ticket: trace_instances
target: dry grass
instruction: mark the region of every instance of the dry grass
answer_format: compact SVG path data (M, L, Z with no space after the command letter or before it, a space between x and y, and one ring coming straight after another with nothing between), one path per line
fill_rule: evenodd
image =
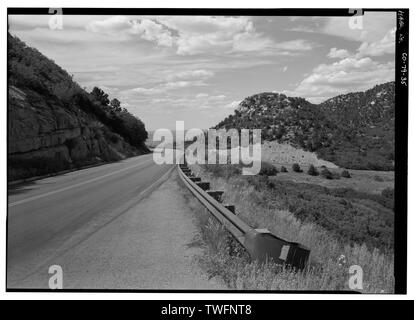
M333 163L319 158L315 152L306 151L302 149L293 147L292 145L285 143L280 143L276 141L263 141L262 147L261 159L264 161L269 162L275 165L280 164L289 167L294 163L297 163L301 165L308 165L312 164L318 167L323 165L329 168L337 168L338 166Z
M227 179L215 177L198 166L192 166L193 171L211 183L212 188L225 190L224 202L236 204L237 214L254 228L266 228L275 234L290 241L297 241L311 248L311 262L308 270L304 272L295 272L272 265L261 265L248 261L245 256L232 256L229 247L229 241L223 236L216 236L221 233L226 233L214 221L210 220L202 222L203 237L209 244L209 254L202 258L202 264L212 276L220 275L231 289L258 290L349 290L348 284L349 276L348 271L350 265L360 265L364 272L362 293L392 293L394 289L394 258L392 254L385 255L377 249L370 250L364 245L352 245L345 243L341 243L325 230L313 223L300 223L289 211L272 209L263 201L262 194L248 183L242 184L234 177ZM342 255L346 259L339 260Z
M311 183L316 184L330 188L352 188L358 191L369 193L379 193L387 187L394 188L394 171L388 171L352 170L348 170L351 175L352 179L328 180L320 176L311 176L304 174L294 173L291 168L293 163L298 163L306 174L306 172L311 164L315 166L320 171L321 166L326 166L331 172L341 174L343 169L331 162L323 160L318 158L316 153L303 150L292 146L288 144L279 143L276 141L264 141L261 147L262 148L261 159L272 164L278 168L284 166L290 171L287 173L281 173L278 177L279 180L291 181L301 183Z
M328 180L322 176L311 176L307 174L307 166L302 166L303 173L292 172L291 167L286 168L290 171L286 173L280 172L276 179L280 181L291 181L297 183L308 183L320 185L329 188L351 188L357 191L374 194L380 194L385 188L394 188L394 171L380 171L358 170L347 170L351 173L351 178L345 178ZM343 169L328 169L332 172L338 173L340 175ZM280 166L276 165L279 170ZM320 168L318 168L319 172Z

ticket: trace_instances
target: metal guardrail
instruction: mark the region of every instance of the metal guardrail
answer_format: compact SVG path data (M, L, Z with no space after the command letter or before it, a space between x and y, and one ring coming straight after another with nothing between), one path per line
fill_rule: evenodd
M271 260L278 264L284 264L299 269L304 269L308 262L310 251L307 247L295 242L289 242L274 235L266 229L254 229L238 217L234 212L234 206L229 205L225 206L219 201L221 197L216 197L223 191L208 191L210 186L208 182L202 182L200 178L194 176L191 170L184 164L180 164L178 167L179 176L190 191L233 236L247 251L250 254L251 258L260 262Z

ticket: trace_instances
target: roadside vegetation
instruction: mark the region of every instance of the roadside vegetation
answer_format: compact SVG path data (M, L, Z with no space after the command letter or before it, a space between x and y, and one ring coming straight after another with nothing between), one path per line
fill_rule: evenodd
M193 166L192 169L200 176L211 183L212 188L225 190L223 198L226 203L236 204L236 212L242 219L255 228L266 228L275 234L290 241L297 241L311 248L310 264L307 270L297 272L271 264L261 265L250 261L241 249L219 224L207 214L201 221L201 229L210 252L199 260L210 275L222 277L231 289L260 290L348 290L349 265L360 265L364 272L364 292L394 292L393 257L393 189L386 189L380 194L369 194L345 188L329 189L316 185L292 183L284 181L277 182L277 177L257 176L246 177L240 175L240 167L229 165L211 165L209 166Z

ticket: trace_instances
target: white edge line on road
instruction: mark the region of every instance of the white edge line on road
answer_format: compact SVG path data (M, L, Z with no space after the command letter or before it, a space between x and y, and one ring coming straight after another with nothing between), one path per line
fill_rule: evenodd
M119 173L127 170L141 166L151 161L154 161L151 159L136 165L125 168L109 173L105 175L101 176L85 181L76 184L63 188L49 192L24 199L11 203L8 204L8 207L11 207L25 203L45 197L58 193L66 191L92 182L98 181L105 178Z
M139 193L138 196L142 196L148 191L159 183L174 169L174 166L172 166L168 171L164 173L161 177L148 187Z
M147 192L161 183L163 179L171 173L176 166L173 166L165 172L162 176L145 189L136 196L141 199L138 200L141 201ZM122 216L126 211L130 209L138 203L134 203L133 205L128 206L128 208L122 212L105 223L97 229L91 233L84 239L69 247L69 249L74 247L78 245L103 228L110 223ZM51 257L47 258L41 266L37 266L34 271L23 277L18 279L17 281L23 281L25 280L34 274L38 272L46 265L51 265L53 260L54 261L65 253L60 253L62 254L55 255ZM141 163L143 164L147 162Z

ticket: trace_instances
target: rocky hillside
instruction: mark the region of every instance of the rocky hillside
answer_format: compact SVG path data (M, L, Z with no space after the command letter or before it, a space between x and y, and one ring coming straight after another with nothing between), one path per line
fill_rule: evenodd
M69 74L35 49L27 46L17 38L8 34L8 79L9 83L8 94L8 181L20 179L101 162L117 160L147 152L144 142L147 137L144 124L125 109L120 108L119 102L115 99L111 102L103 91L96 88L92 93L88 93L73 81Z
M283 94L271 93L262 93L244 99L234 113L218 124L215 128L255 128L262 129L262 139L269 141L285 142L312 152L316 152L320 158L334 163L342 167L354 169L385 170L394 170L394 123L395 101L394 82L389 82L375 87L364 92L351 93L335 97L317 105L311 103L302 98L292 98Z

